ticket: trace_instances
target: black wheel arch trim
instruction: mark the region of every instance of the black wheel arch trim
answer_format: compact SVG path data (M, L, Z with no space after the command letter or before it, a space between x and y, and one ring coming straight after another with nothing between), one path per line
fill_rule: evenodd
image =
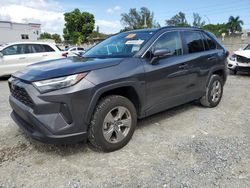
M219 65L217 66L216 66L212 68L211 69L209 72L209 73L206 83L206 88L208 86L209 82L210 79L213 74L218 71L222 71L223 73L223 78L222 78L225 84L227 77L228 74L225 68L225 65Z
M145 103L145 94L143 91L142 87L146 87L141 85L146 85L142 82L134 81L127 81L125 82L121 82L112 84L102 87L98 88L94 93L88 108L87 117L85 118L87 123L90 123L92 116L93 113L95 109L99 99L100 99L101 95L107 92L112 90L117 89L124 87L131 87L134 89L138 96L139 102L141 107L138 115L140 118L140 114L143 116L143 114L141 114L141 112L145 111L143 109L143 107Z

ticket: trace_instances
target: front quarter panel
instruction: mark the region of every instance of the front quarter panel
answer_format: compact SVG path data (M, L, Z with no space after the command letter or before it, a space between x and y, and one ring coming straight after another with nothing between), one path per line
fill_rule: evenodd
M140 58L126 58L119 64L115 66L99 69L92 71L87 75L86 79L94 84L95 86L93 93L93 95L89 108L88 112L87 121L89 121L97 103L99 99L102 94L113 89L115 89L123 87L130 86L134 88L138 95L140 104L141 106L141 111L142 111L145 101L145 88L144 69L141 61Z

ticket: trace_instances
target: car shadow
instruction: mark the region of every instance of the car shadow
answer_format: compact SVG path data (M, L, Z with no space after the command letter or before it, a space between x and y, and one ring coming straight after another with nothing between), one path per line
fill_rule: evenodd
M242 76L249 77L250 76L250 72L244 72L238 71L236 75L229 75L232 76Z
M35 150L39 152L54 155L64 156L64 157L77 154L77 153L96 152L100 153L99 151L94 148L87 142L88 143L81 142L74 144L65 144L59 145L49 144L45 144L34 140L26 136L27 139ZM199 105L195 102L191 102L159 113L158 113L140 120L138 120L137 129L143 129L148 127L149 126L154 126L154 124L163 120L166 120L174 116L180 115L180 114L198 107L203 108L203 107Z

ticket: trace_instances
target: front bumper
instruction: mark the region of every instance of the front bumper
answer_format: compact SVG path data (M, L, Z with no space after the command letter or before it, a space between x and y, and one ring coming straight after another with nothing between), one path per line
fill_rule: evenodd
M11 114L12 119L13 119L18 126L29 136L34 139L45 143L56 144L61 144L74 143L87 140L87 133L85 132L78 133L65 135L54 135L51 133L47 131L42 129L43 125L42 125L34 119L33 124L30 124L23 119L14 111ZM35 121L36 123L35 125L34 123Z
M242 63L235 61L231 61L233 60L228 59L228 69L236 71L249 72L250 72L250 63Z
M25 103L26 98L22 96L12 93L9 98L9 102L13 110L11 116L18 126L22 129L31 137L41 142L57 144L74 143L81 141L86 141L87 137L88 122L86 120L86 115L88 111L89 103L93 86L93 84L84 79L74 86L67 88L43 94L40 94L31 84L23 82L19 80L15 83L17 88L23 88L29 96L33 104ZM10 82L15 82L11 77Z

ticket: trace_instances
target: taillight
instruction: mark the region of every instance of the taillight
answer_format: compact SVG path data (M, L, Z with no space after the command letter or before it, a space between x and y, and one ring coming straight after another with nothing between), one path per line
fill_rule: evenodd
M227 58L230 54L230 51L227 50L226 52L226 56Z
M65 53L62 54L63 57L67 57L68 53L67 52Z

